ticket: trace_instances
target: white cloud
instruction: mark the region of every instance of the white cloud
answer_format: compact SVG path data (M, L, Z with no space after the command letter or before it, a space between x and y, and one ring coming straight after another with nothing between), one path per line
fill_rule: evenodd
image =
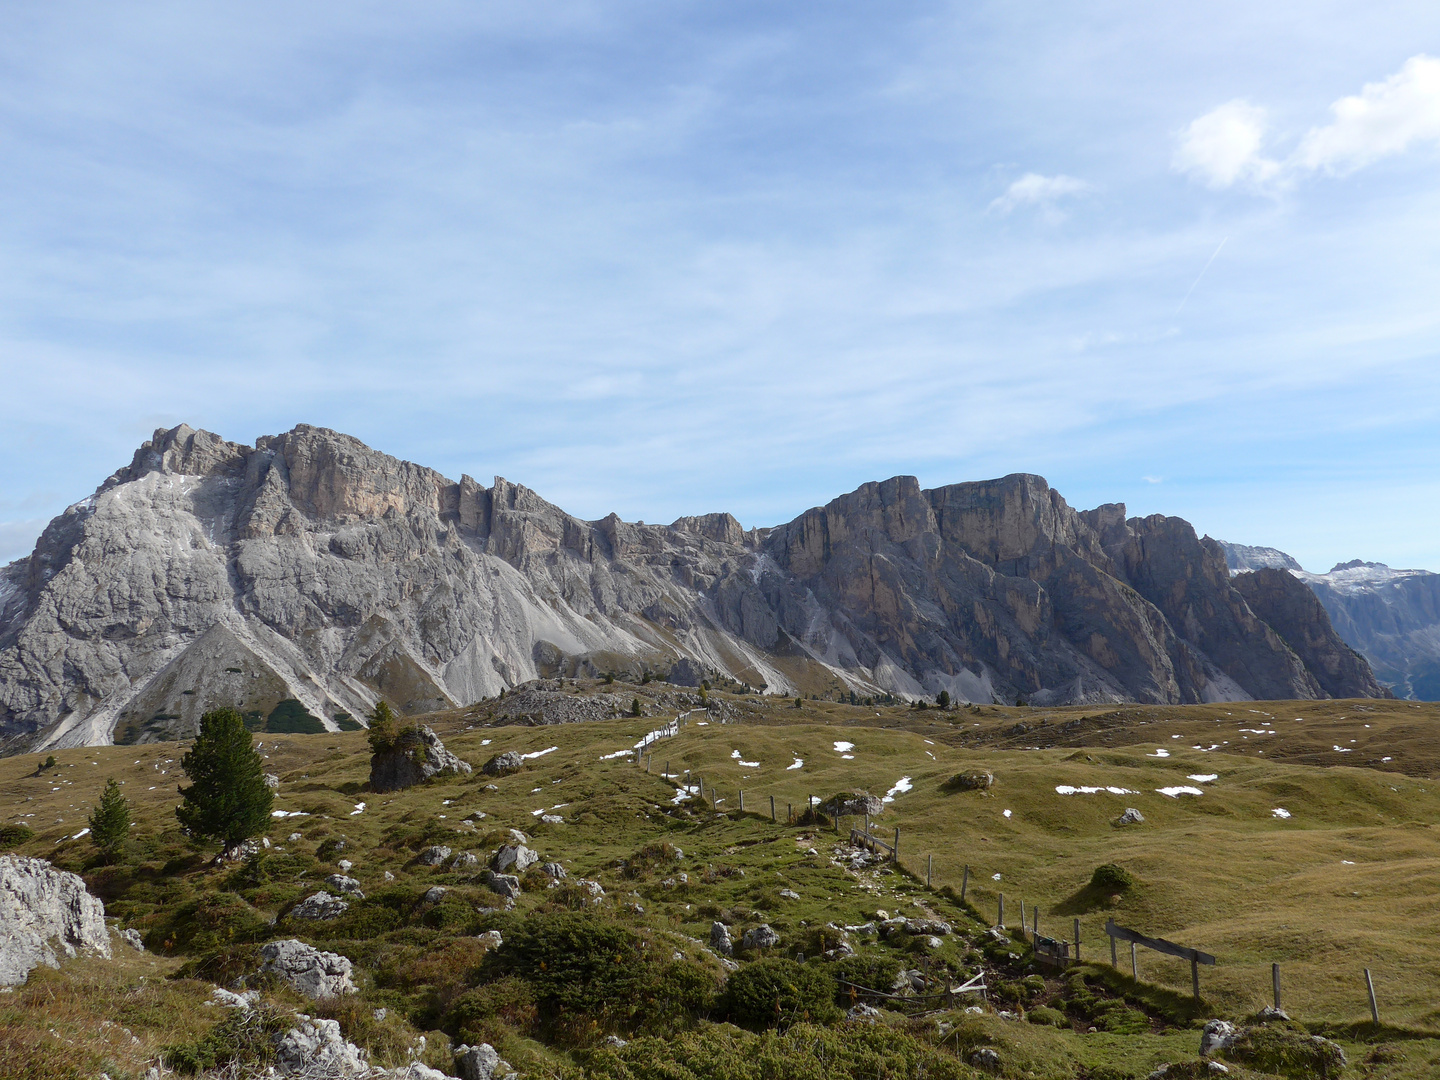
M1360 94L1342 98L1330 106L1335 119L1327 126L1312 129L1301 142L1293 158L1299 167L1341 173L1353 171L1386 156L1404 152L1416 141L1440 141L1440 60L1422 54L1410 58L1399 71L1384 81L1365 85Z
M1180 133L1179 144L1171 161L1174 168L1204 182L1212 188L1226 188L1242 181L1261 183L1273 178L1279 172L1279 164L1260 155L1266 128L1265 110L1238 99L1220 106L1193 121Z
M1061 198L1086 194L1092 190L1091 185L1079 179L1061 174L1049 177L1034 173L1028 173L1010 184L1004 195L997 198L991 203L989 209L1004 214L1024 205L1036 205L1048 209Z

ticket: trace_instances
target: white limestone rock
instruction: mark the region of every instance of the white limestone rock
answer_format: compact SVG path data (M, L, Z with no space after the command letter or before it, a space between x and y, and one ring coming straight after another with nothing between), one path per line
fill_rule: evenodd
M111 957L110 937L104 922L104 904L87 890L81 877L57 869L45 860L15 855L0 856L0 987L23 984L36 966L59 967L59 956L72 957L83 951Z

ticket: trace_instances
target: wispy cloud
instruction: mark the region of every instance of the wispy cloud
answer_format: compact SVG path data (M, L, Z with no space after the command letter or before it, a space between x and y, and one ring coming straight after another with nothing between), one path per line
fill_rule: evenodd
M1027 173L1010 184L1005 193L990 203L989 211L1006 215L1021 206L1035 206L1051 211L1059 200L1087 194L1093 190L1091 185L1079 179L1062 174L1048 177L1037 173Z

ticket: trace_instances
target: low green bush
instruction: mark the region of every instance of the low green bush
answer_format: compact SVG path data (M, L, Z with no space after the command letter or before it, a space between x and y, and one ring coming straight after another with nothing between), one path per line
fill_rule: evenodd
M9 824L0 824L0 849L6 849L13 848L28 842L34 838L34 830L22 823L11 823Z
M835 1004L837 984L828 971L814 964L805 965L785 958L768 958L745 965L730 975L721 1003L724 1013L729 1020L743 1027L758 1030L772 1027L787 1028L796 1023L831 1023L839 1018L840 1013Z
M1345 1055L1338 1044L1318 1036L1312 1036L1298 1023L1281 1021L1262 1024L1243 1029L1233 1044L1223 1052L1226 1059L1260 1071L1291 1077L1324 1080L1340 1076L1345 1067Z
M1127 892L1137 883L1129 872L1117 864L1107 863L1094 868L1089 886L1108 894Z
M1063 1012L1044 1006L1038 1006L1026 1012L1026 1018L1029 1023L1043 1026L1068 1027L1069 1023Z
M192 1042L172 1044L163 1047L160 1054L161 1060L168 1068L187 1075L224 1067L236 1062L253 1066L263 1065L273 1059L276 1037L293 1025L293 1018L287 1014L260 1008L247 1010L232 1010L209 1031Z

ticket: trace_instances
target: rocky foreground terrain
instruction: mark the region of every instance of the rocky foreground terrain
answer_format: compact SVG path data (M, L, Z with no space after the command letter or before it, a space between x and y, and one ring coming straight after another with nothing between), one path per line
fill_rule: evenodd
M1287 576L1252 585L1230 578L1223 549L1177 517L1127 518L1122 504L1077 512L1039 476L1023 475L925 490L910 476L869 484L776 528L744 530L728 513L682 518L667 526L580 520L503 478L488 487L394 459L334 431L306 426L245 446L185 426L156 432L127 465L49 525L30 557L0 569L0 735L9 751L184 737L213 705L238 704L259 731L334 730L356 725L381 697L410 714L478 702L536 678L626 672L809 697L935 697L987 703L1185 702L1378 696L1384 692L1302 583Z

